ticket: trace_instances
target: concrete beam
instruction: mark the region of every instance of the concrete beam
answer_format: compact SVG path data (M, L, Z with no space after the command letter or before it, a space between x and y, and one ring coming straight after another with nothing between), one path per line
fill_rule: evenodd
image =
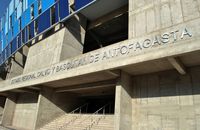
M40 87L32 86L31 86L27 88L30 88L28 89L38 90L38 91L42 89Z
M92 83L84 84L80 85L76 85L68 87L64 87L56 89L55 92L58 92L56 93L61 92L74 91L86 89L95 88L107 87L111 86L116 85L116 80L107 80L109 81L104 81Z
M120 70L110 70L106 71L106 72L114 76L119 77L120 75Z
M172 65L180 74L185 75L186 74L186 70L184 65L183 64L180 60L180 59L173 57L169 57L168 60Z
M22 89L17 89L11 90L12 92L21 93L28 93L35 94L39 93L39 91L27 88L20 88Z

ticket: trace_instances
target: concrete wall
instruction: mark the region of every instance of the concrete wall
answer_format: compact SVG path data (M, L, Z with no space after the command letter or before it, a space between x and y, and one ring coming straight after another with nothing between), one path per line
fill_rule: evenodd
M36 123L35 128L36 129L40 128L46 124L52 121L56 118L65 114L71 111L77 107L81 104L82 104L82 101L77 99L76 96L66 93L54 93L53 89L45 88L44 87L40 94L39 99L38 106L37 119Z
M132 38L145 35L153 32L158 31L161 29L164 29L185 22L198 18L199 18L200 14L200 1L198 0L129 0L129 38Z
M152 74L141 76L136 76L133 81L134 83L133 91L132 108L133 112L132 117L133 117L132 124L132 130L174 130L199 130L200 128L200 71L200 67L196 67L188 70L188 74L183 76L178 74L176 71L169 71Z
M12 120L12 126L18 127L19 128L23 128L32 130L33 129L35 125L36 113L37 108L38 94L30 94L22 93L24 94L19 94L17 100L16 99L16 104L13 117Z

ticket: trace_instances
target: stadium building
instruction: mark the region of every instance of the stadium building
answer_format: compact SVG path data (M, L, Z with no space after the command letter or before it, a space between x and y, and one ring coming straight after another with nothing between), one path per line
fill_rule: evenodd
M11 0L11 1L0 21L0 120L1 126L18 130L200 130L200 0Z

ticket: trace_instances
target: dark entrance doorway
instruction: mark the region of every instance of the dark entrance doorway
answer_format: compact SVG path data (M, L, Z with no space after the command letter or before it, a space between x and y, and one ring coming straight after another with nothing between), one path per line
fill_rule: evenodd
M85 97L85 99L88 104L87 114L88 113L94 113L98 111L99 109L99 112L97 113L102 114L113 114L114 112L114 95L107 95L105 96Z

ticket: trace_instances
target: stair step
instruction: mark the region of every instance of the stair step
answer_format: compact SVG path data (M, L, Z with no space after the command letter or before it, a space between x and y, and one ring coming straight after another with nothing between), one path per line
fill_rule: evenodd
M114 116L112 115L101 115L83 114L67 114L62 116L61 116L55 119L51 122L47 123L46 125L39 129L40 130L59 130L57 129L62 128L61 130L84 130L84 128L86 128L90 126L92 126L91 130L114 130ZM93 120L90 119L93 118ZM93 122L93 126L92 124Z

